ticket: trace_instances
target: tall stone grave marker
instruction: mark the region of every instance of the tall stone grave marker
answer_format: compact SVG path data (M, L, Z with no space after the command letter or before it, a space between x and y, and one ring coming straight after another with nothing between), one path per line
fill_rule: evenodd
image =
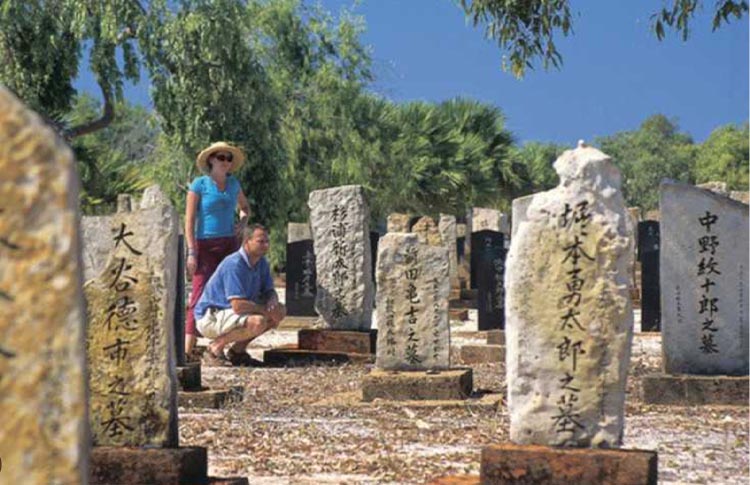
M80 252L78 197L79 187L75 161L70 150L38 116L29 110L9 91L0 86L0 203L0 369L0 481L11 484L86 483L88 475L88 436L85 370L85 306L82 296L82 268Z
M748 206L721 195L688 185L674 182L662 182L660 195L661 235L660 269L663 347L665 371L671 374L748 375L748 212Z
M641 331L659 331L661 327L661 309L659 275L660 235L658 221L640 221L638 225L638 255L641 265Z
M606 154L580 143L577 149L564 152L554 165L561 181L559 186L547 192L536 194L511 245L506 269L506 333L510 439L517 444L586 447L618 447L622 442L625 388L632 338L632 309L628 291L629 271L633 255L633 231L620 190L620 173Z
M111 217L109 233L113 245L107 263L98 277L87 282L84 288L88 305L89 325L87 339L87 350L90 373L89 380L91 390L90 417L93 444L101 446L138 446L177 447L177 421L173 323L177 261L178 215L170 205L157 206L132 212L121 212Z
M459 288L458 269L457 233L456 221L456 217L452 215L440 214L438 225L442 243L449 251L449 273L450 287L455 289Z
M508 234L510 233L510 222L507 215L497 210L486 208L478 208L476 207L471 210L469 222L471 232L467 240L469 241L468 250L470 261L470 288L477 288L477 269L480 263L478 259L479 255L473 251L474 233L482 231L493 231Z
M371 261L369 222L369 211L362 186L350 185L310 192L308 203L311 211L310 219L313 236L317 278L316 311L323 319L326 327L332 329L365 331L370 329L374 295Z
M520 226L526 219L526 213L533 200L533 199L536 194L532 194L526 196L513 199L512 204L512 217L511 238L515 237L517 231Z
M288 316L316 316L315 307L315 300L317 289L316 283L315 256L312 237L309 224L305 223L289 223L287 231L286 266L286 304Z
M378 289L378 338L376 367L388 370L423 370L448 368L450 364L450 338L448 322L448 254L444 247L420 244L417 234L390 233L381 238L378 260L377 277Z
M505 263L509 240L507 235L496 231L485 230L472 234L472 245L477 256L478 265L477 272L477 288L478 330L483 331L487 330L504 329L505 325L504 311L505 307L505 290L504 285Z
M432 218L428 216L423 216L416 221L410 231L418 236L420 243L435 246L442 246L442 238L438 226Z
M401 232L408 233L410 229L409 226L409 222L411 218L411 215L402 213L390 213L387 218L387 232Z

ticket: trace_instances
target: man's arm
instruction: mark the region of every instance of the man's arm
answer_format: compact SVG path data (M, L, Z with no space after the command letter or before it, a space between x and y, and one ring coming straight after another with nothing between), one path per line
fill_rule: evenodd
M252 301L247 299L238 298L234 298L230 300L233 312L239 315L258 315L267 316L267 311L265 306L256 303Z

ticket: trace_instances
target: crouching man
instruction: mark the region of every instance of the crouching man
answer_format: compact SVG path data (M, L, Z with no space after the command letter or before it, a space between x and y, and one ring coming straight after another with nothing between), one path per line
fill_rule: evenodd
M235 366L248 366L254 361L245 351L250 341L267 331L277 327L286 315L286 309L278 300L278 295L275 291L268 261L264 257L269 248L268 232L262 225L254 224L244 229L242 244L239 250L225 257L209 280L200 299L195 308L196 324L200 333L211 341L204 356L204 362L208 365L221 365L228 360Z

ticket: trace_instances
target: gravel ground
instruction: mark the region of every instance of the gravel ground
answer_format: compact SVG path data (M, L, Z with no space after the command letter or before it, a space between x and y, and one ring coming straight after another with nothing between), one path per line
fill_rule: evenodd
M508 441L508 413L504 404L495 409L449 408L426 409L388 406L322 407L313 404L336 393L357 391L369 366L346 365L341 367L320 366L284 369L256 368L203 368L204 385L215 387L242 385L245 389L244 401L219 411L180 409L180 440L182 446L206 446L209 453L209 473L214 476L245 476L253 484L322 484L423 483L446 474L479 473L479 452L484 445ZM637 336L634 343L626 411L625 448L658 450L659 459L659 482L666 484L748 484L748 407L708 406L691 408L645 405L640 400L640 376L660 370L660 337ZM474 388L504 394L504 364L474 365ZM295 340L296 331L276 331L255 341L250 353L259 357L264 348ZM454 344L471 343L471 338L454 339ZM454 329L466 330L472 326L470 322Z

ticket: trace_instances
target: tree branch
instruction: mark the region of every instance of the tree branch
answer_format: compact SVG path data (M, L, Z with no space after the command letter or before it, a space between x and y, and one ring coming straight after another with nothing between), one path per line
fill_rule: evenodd
M101 81L98 82L104 99L104 104L102 112L102 116L98 119L67 129L63 133L68 140L100 130L108 126L115 119L115 112L109 89L104 87Z

